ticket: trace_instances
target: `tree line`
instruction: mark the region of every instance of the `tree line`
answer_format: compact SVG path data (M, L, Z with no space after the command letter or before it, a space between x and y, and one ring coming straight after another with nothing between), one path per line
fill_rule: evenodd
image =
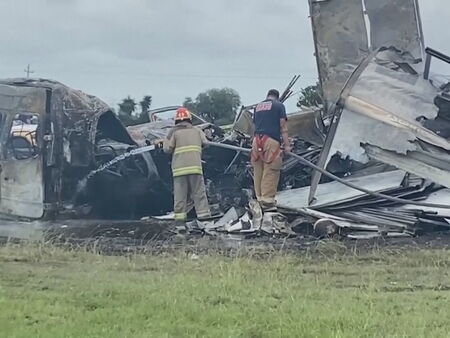
M235 90L231 88L223 88L219 89L210 89L197 95L195 99L191 97L186 97L182 105L198 116L211 123L219 125L225 125L233 123L235 116L241 106L241 99L239 93ZM127 126L137 125L150 122L149 112L152 105L152 95L145 95L139 103L133 98L128 96L119 103L116 113L120 120ZM311 107L319 107L323 104L320 86L317 84L302 89L296 106L300 108Z

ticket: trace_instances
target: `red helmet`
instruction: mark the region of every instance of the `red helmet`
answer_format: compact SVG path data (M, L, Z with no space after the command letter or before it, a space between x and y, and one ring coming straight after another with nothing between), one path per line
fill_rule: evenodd
M178 108L176 112L175 121L181 122L182 121L192 121L192 116L188 109L181 107L182 108Z

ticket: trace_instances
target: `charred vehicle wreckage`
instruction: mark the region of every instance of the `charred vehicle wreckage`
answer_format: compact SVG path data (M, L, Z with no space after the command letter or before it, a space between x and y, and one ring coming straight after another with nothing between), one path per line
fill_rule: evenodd
M338 235L355 238L414 236L431 231L449 230L450 226L450 88L448 80L429 71L434 58L450 64L450 57L425 47L417 0L375 0L321 1L309 0L319 76L324 102L323 106L304 109L288 116L288 126L294 153L284 159L278 197L278 212L265 214L253 200L252 173L248 154L253 134L252 115L256 106L242 107L231 129L227 131L196 116L193 123L203 130L214 146L206 147L203 158L208 197L212 206L222 217L210 222L191 222L190 230L211 235L246 236L306 233L315 232L319 235ZM49 80L12 79L0 81L1 159L0 213L5 217L32 220L81 219L138 220L146 217L166 215L172 211L172 182L169 157L153 145L154 141L166 137L173 123L174 106L150 111L150 123L125 128L111 108L97 98ZM287 100L298 77L294 77L281 98Z
M100 219L137 219L149 215L160 215L172 211L171 180L168 156L153 147L147 147L154 139L164 137L174 124L170 119L150 123L126 129L109 107L99 99L50 80L8 79L0 82L0 106L2 121L1 196L0 201L0 211L3 217L27 219L95 218ZM206 177L212 180L236 157L233 151L224 151L217 155L207 151L205 161L214 164L206 168ZM200 119L196 123L212 140L224 137L224 131ZM218 180L225 188L218 190L231 192L235 184L232 179L236 172L230 170L228 175L224 175ZM241 197L234 195L216 197L217 201L233 204ZM210 182L209 187L211 194L217 194L215 185ZM240 189L238 195L243 195Z
M150 153L144 153L126 159L87 180L83 180L91 170L118 156L137 148L136 143L109 107L99 99L69 88L57 82L45 80L13 79L0 81L0 109L2 116L2 158L0 212L6 216L32 219L81 218L85 217L108 218L133 218L140 214L154 213L164 209L170 202L170 190L158 176L156 165Z
M152 146L154 140L165 137L174 124L171 114L179 107L170 107L150 111L151 122L126 128L116 116L111 108L99 99L51 80L35 79L7 79L0 81L0 109L2 116L2 140L0 213L3 219L48 221L73 219L138 220L145 216L162 215L172 211L172 182L169 156ZM247 155L230 149L207 148L204 153L204 170L209 198L213 209L223 213L232 207L243 208L252 197L252 174ZM202 128L210 141L247 147L251 140L252 126L248 117L254 107L243 107L233 131L225 131L219 127L211 124L198 117L194 118L195 127ZM295 169L297 163L286 161L284 171L285 175L280 188L303 186L305 177L310 176L310 172L300 175ZM299 148L316 158L319 153L318 147L302 140L298 140ZM315 124L321 112L312 111L298 115ZM307 126L293 118L301 126ZM315 139L324 139L321 135Z

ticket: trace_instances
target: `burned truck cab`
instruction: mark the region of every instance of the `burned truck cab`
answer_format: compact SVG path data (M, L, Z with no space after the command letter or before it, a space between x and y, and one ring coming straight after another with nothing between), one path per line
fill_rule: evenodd
M168 211L164 208L170 205L171 195L169 189L161 181L151 153L146 153L126 159L87 180L87 175L104 163L137 147L124 126L116 116L111 108L98 98L70 88L58 82L40 79L0 79L0 217L8 219L47 220L62 218L135 219L152 213Z

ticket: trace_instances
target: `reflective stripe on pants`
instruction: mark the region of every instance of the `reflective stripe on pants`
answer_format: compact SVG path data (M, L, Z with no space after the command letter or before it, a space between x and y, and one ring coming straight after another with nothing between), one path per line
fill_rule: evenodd
M181 213L175 213L174 218L175 220L180 221L185 221L187 218L187 213L183 212Z
M192 166L188 167L184 167L178 168L172 170L173 174L173 177L176 177L190 175L202 175L203 173L202 167L200 166Z

